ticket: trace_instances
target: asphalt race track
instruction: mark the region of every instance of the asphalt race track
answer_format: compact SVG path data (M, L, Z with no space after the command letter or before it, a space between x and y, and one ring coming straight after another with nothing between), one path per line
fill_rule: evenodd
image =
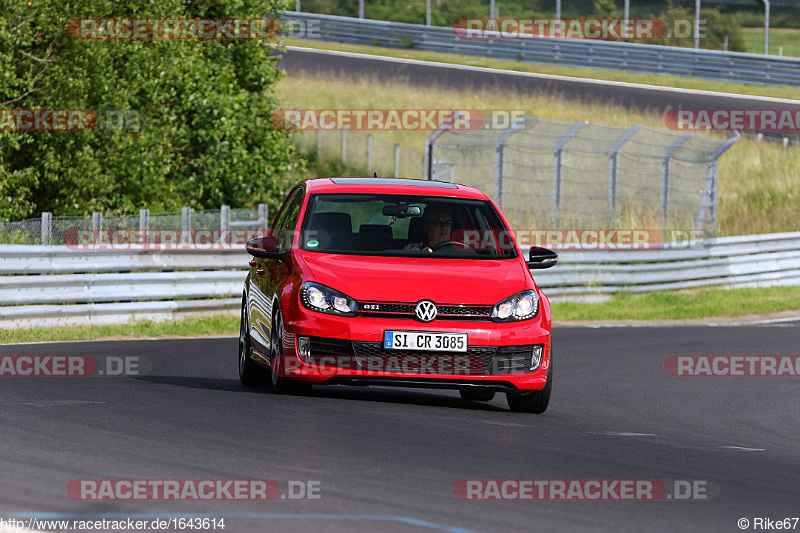
M463 401L454 392L413 389L318 387L307 397L278 396L265 389L246 389L239 384L236 367L237 338L82 342L0 346L0 355L48 355L137 356L148 374L137 377L0 377L0 516L81 517L146 515L227 517L225 531L739 531L737 519L759 517L777 519L800 516L800 377L669 377L662 366L669 355L798 355L799 322L779 326L659 328L554 328L555 384L549 411L542 416L509 413L502 395L487 404ZM459 501L452 486L461 479L624 479L705 480L713 497L704 501ZM274 479L284 490L289 480L319 480L321 499L259 502L75 501L66 494L70 480L83 479Z

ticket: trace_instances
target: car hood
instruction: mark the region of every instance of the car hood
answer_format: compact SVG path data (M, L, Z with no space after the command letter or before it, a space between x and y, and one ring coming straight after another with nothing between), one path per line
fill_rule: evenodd
M529 274L518 259L482 260L383 257L316 253L302 253L301 257L317 282L331 287L361 301L415 302L422 299L429 299L436 303L453 304L492 305L517 292L534 287Z

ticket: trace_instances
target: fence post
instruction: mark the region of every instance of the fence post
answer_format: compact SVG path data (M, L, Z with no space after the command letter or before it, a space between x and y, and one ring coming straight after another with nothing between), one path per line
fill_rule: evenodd
M342 165L346 165L347 142L347 130L342 130L342 150L341 157Z
M317 130L317 160L321 162L322 156L322 132L321 130Z
M92 228L93 234L96 239L99 232L103 231L103 212L92 212Z
M231 218L229 205L222 205L220 208L220 232L219 241L220 243L229 242L229 236L227 231L230 226L230 218Z
M259 203L258 206L259 228L263 229L266 233L269 229L268 212L268 205L263 203Z
M718 168L718 158L740 139L739 133L728 138L713 152L709 155L709 166L707 177L706 186L703 192L703 197L695 226L696 231L702 230L704 223L708 220L712 229L716 230Z
M230 205L222 205L220 208L220 229L225 230L229 229L230 225Z
M616 212L617 188L618 181L617 177L618 161L618 153L626 142L632 138L643 126L637 125L631 127L622 134L610 149L609 195L609 209L611 213Z
M563 149L570 140L584 127L588 124L588 121L574 123L567 132L560 138L556 142L554 148L554 163L553 186L553 199L552 224L554 228L558 228L561 206L561 182L562 178L561 174L562 156Z
M139 227L141 242L149 243L149 232L150 226L149 222L150 216L150 209L140 209L139 220Z
M50 245L52 236L52 212L42 212L41 221L41 245Z
M682 135L669 147L664 152L662 163L662 179L661 202L662 217L666 218L668 213L669 187L670 159L674 153L690 139L693 135L688 133L683 135Z
M397 178L399 177L400 157L400 145L395 143L394 148L394 177Z
M425 138L425 148L423 156L423 169L424 179L429 180L433 180L433 166L434 162L433 147L435 143L442 134L451 128L447 127L435 130ZM454 120L458 118L459 112L455 109L452 116ZM445 123L448 127L453 121L449 121Z
M372 147L373 139L371 134L367 134L367 176L371 177L373 172L372 171Z
M191 231L192 227L192 216L191 207L182 207L181 224L182 230L187 231Z
M511 126L497 137L496 146L495 171L495 201L497 201L500 208L503 209L504 205L504 193L503 189L504 169L504 152L505 146L508 141L514 134L518 132L527 121L532 119L528 116L523 116L521 123L516 120L512 121Z

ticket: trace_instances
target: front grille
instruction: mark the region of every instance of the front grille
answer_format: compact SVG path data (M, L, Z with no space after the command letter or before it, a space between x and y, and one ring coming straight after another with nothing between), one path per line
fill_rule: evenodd
M363 301L358 303L361 315L385 318L403 318L416 319L415 313L416 303L379 302ZM437 315L436 320L476 320L480 321L491 320L493 306L477 306L453 304L437 305Z
M386 350L381 342L367 342L317 337L310 337L310 346L311 356L306 360L310 363L321 366L357 370L393 373L420 373L446 375L498 375L529 372L532 353L534 345L523 345L498 347L476 346L469 346L466 352L430 352L415 350Z

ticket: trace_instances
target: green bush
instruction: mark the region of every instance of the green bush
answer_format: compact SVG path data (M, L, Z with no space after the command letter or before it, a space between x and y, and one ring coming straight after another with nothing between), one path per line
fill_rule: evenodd
M189 2L133 2L129 7L113 0L0 0L0 109L49 109L132 110L140 114L139 124L128 130L95 129L90 131L34 132L0 131L0 219L22 218L47 210L59 215L84 215L94 211L131 213L143 206L155 210L176 210L183 205L208 209L223 204L242 207L264 202L275 209L298 166L303 164L284 132L276 130L269 118L277 106L271 88L280 75L270 54L275 44L262 40L197 40L175 41L77 40L68 35L67 24L75 18L258 18L285 5L284 0L193 0Z

